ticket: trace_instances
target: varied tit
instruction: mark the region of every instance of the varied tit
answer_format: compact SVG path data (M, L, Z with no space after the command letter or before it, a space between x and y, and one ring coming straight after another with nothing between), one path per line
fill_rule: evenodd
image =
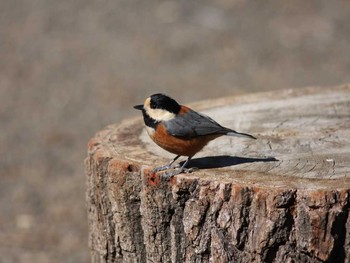
M185 166L194 155L198 152L210 141L224 135L244 137L253 139L257 139L251 135L237 132L231 129L222 126L208 116L196 112L188 107L179 104L173 99L163 94L154 94L145 100L144 104L134 106L134 108L142 111L144 120L148 134L157 145L170 152L176 154L176 157L167 165L156 168L152 171L156 172L169 169L176 160L181 156L187 156L188 158L184 163L180 169L168 175L171 176L185 172Z

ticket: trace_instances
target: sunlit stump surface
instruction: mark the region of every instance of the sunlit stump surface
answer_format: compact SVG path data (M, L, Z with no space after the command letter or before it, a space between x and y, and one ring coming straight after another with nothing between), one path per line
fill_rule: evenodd
M162 172L155 174L151 172L153 167L166 164L174 156L161 149L152 142L145 131L141 117L110 126L99 132L89 142L86 163L87 187L87 202L89 222L89 244L93 262L350 262L350 219L349 215L350 173L350 85L345 85L337 87L310 88L269 92L204 101L189 105L194 109L205 113L223 125L256 136L257 140L224 136L209 143L205 149L194 157L188 166L200 168L193 173L177 175L170 179L162 176Z

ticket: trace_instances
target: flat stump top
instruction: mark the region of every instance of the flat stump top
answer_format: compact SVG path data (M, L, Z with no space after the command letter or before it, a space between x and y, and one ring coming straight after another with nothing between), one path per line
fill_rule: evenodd
M238 131L254 135L257 140L225 136L219 138L211 142L192 159L188 166L201 168L190 174L183 174L176 176L179 180L183 177L195 177L207 180L233 181L245 185L256 185L262 187L295 187L301 189L350 189L350 85L344 85L333 88L310 88L259 93L204 101L188 105L193 109L208 115L224 126L231 128ZM88 145L92 150L97 144L101 155L129 161L133 163L150 167L163 165L170 161L174 156L159 147L150 139L145 130L142 117L135 119L129 119L118 125L111 125L99 133Z

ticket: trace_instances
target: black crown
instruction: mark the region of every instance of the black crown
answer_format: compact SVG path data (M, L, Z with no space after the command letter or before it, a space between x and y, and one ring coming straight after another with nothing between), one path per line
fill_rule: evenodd
M151 108L154 109L161 109L166 110L172 113L176 114L180 111L181 107L175 100L163 94L159 93L151 96L150 105Z

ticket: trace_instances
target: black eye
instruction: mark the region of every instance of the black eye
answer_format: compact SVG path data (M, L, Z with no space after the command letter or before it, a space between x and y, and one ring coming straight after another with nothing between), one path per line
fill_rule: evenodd
M157 106L154 100L151 99L150 104L151 109L155 109Z

